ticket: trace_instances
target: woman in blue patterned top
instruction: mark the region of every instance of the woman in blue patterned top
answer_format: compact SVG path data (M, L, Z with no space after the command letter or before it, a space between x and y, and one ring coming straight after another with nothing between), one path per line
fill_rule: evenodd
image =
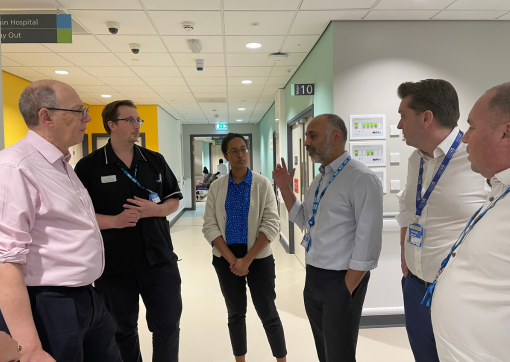
M276 206L276 200L271 183L267 178L252 172L247 166L248 147L243 135L230 133L222 141L222 152L232 167L229 176L220 178L211 185L206 205L203 232L206 239L213 247L213 265L216 271L228 311L228 324L231 342L236 362L244 362L247 351L246 322L247 301L246 284L249 286L254 306L263 324L274 357L280 362L285 362L287 354L283 327L275 305L276 294L275 289L275 266L270 243L279 237L279 218Z

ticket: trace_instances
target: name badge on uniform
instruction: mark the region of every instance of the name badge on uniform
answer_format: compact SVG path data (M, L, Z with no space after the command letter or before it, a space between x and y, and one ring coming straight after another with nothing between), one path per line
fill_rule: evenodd
M101 182L104 183L108 183L115 182L117 181L116 176L117 175L111 175L107 176L102 176L101 178Z
M161 201L158 194L159 193L153 192L149 194L149 200L154 203L159 204Z
M422 240L424 232L423 228L420 224L414 223L409 226L409 230L408 243L409 243L418 247L422 247Z
M309 251L311 244L311 237L309 233L306 233L303 238L302 243L301 241L301 246L303 246L307 252Z

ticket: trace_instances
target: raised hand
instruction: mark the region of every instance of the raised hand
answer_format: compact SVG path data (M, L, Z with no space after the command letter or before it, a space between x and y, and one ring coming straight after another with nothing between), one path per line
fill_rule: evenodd
M279 188L282 189L285 187L289 187L289 185L293 180L295 172L295 168L293 168L290 174L287 170L287 167L284 158L281 158L281 166L279 163L276 167L272 174L273 176L274 181Z

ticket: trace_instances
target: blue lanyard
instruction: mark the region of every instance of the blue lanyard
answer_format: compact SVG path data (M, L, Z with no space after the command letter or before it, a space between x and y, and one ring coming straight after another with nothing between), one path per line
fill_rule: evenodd
M441 165L435 175L426 192L423 197L421 196L423 183L423 169L424 161L421 157L419 174L417 187L416 202L416 216L419 218L421 215L425 206L427 203L430 196L453 156L455 152L460 144L464 133L461 131L459 131L458 135L444 159Z
M130 174L118 163L117 164L126 176L136 184L142 189L148 191L148 192L153 193L151 190L146 188L140 184L136 178L137 172L137 164L135 167L135 177L134 177Z
M472 216L455 243L452 247L447 257L442 261L441 266L437 275L433 283L429 286L421 304L425 304L430 307L435 287L437 284L438 279L450 261L451 257L466 238L467 236L478 222L481 219L485 216L487 212L495 206L498 201L506 196L510 191L510 187L487 208L484 212L479 215L480 211L482 210L483 206L477 210L473 216Z
M349 156L336 171L331 178L325 188L319 196L318 197L319 193L320 185L323 177L322 175L320 179L315 193L314 200L313 208L312 213L313 211L313 215L311 218L308 223L311 228L315 225L315 215L317 212L320 202L322 198L329 186L336 177L343 169L351 159L351 156Z

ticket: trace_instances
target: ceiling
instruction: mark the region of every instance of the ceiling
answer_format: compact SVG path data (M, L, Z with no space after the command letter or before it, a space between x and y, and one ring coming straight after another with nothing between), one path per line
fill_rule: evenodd
M138 104L158 104L173 116L186 124L198 124L224 122L258 123L274 101L274 92L285 85L313 47L331 20L510 20L510 0L64 0L1 0L0 11L17 10L54 13L58 10L73 15L73 44L1 44L2 70L32 81L51 78L61 80L73 86L87 104L103 104L120 99L132 99ZM200 39L203 47L201 54L193 54L187 46L186 39ZM280 62L269 61L268 54L279 52L288 53L288 60ZM110 34L105 24L107 20L121 23L117 36ZM128 43L140 43L142 47L138 55L132 54ZM198 72L195 67L195 59L204 59L204 71ZM195 23L194 29L188 32L181 26L187 20ZM263 44L260 49L248 49L245 45L251 41ZM56 75L54 70L68 70L69 75ZM241 80L253 80L249 85L242 84ZM112 98L102 98L101 94L110 94Z

